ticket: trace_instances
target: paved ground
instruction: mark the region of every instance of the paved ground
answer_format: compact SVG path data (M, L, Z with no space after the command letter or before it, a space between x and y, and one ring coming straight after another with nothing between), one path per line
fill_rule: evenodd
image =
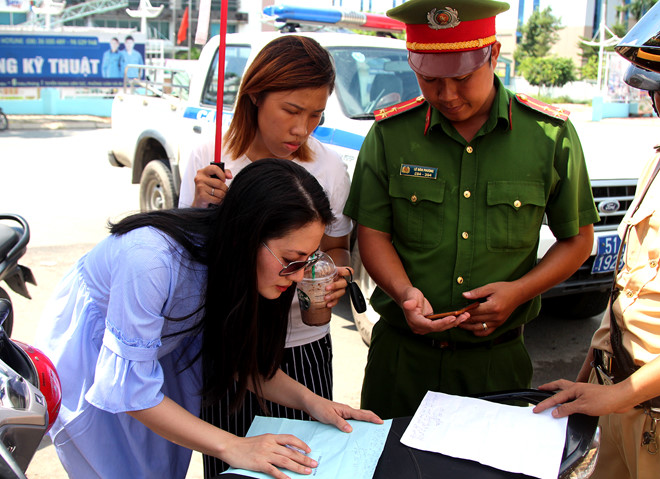
M47 129L51 130L60 129L110 128L111 124L110 118L86 115L61 115L57 116L51 115L8 115L9 129L18 130L34 130Z

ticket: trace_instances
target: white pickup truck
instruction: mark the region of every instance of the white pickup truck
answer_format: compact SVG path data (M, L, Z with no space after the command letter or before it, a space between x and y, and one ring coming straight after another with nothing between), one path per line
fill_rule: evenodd
M132 168L132 183L140 183L140 209L145 210L176 207L181 176L192 146L215 134L217 86L217 56L220 38L216 37L209 41L192 71L159 69L145 66L145 80L132 82L115 96L112 112L112 147L108 154L111 165ZM314 136L339 151L352 175L360 146L373 121L373 110L415 97L420 94L414 75L408 66L405 42L394 39L354 34L317 32L304 34L312 37L329 50L335 62L337 74L335 91L328 101L323 123L315 130ZM636 184L636 178L619 179L619 169L605 176L592 178L593 194L602 219L595 227L596 232L592 255L570 279L547 292L544 298L561 297L560 305L562 316L587 317L600 313L605 307L617 245L616 228L632 200ZM223 125L231 120L233 102L244 70L264 44L281 33L270 32L250 35L228 34L227 39L223 101ZM365 314L352 313L365 342L369 341L372 326L379 316L369 308ZM358 250L354 247L353 260L356 271L356 280L368 298L374 286L361 265ZM542 257L555 240L549 229L544 226L541 232L538 257Z

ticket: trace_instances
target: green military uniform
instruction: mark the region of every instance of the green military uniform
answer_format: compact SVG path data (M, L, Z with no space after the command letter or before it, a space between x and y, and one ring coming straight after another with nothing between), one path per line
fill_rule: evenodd
M598 221L581 145L574 127L563 112L507 91L495 76L497 92L488 120L468 143L445 117L419 97L416 106L374 124L363 143L354 174L351 191L344 212L363 226L391 234L393 245L413 285L422 291L436 312L454 310L467 304L461 293L493 282L517 280L536 266L539 231L545 215L553 233L559 240L577 235L580 227ZM504 324L487 337L478 337L461 327L422 336L411 333L401 308L378 287L370 301L382 319L374 326L362 394L362 406L388 418L413 414L427 390L464 395L531 386L532 366L518 328L537 316L541 305L538 297L519 306Z

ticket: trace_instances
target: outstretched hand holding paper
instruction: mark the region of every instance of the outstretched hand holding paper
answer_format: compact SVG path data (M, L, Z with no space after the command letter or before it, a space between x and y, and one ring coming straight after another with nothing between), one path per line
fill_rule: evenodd
M567 418L558 419L552 418L550 410L535 415L531 408L505 405L477 399L449 395L428 391L401 439L402 443L413 448L475 461L501 470L525 474L543 479L556 479L559 473L566 434Z

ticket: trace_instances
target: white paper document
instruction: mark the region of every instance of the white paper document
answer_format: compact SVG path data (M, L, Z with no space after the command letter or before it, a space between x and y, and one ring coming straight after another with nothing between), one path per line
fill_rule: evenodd
M542 479L557 479L561 463L566 434L567 418L556 419L551 416L551 409L535 415L530 407L509 406L482 400L428 391L401 439L403 444L416 449L441 453L448 456L471 460L502 470L524 474Z

